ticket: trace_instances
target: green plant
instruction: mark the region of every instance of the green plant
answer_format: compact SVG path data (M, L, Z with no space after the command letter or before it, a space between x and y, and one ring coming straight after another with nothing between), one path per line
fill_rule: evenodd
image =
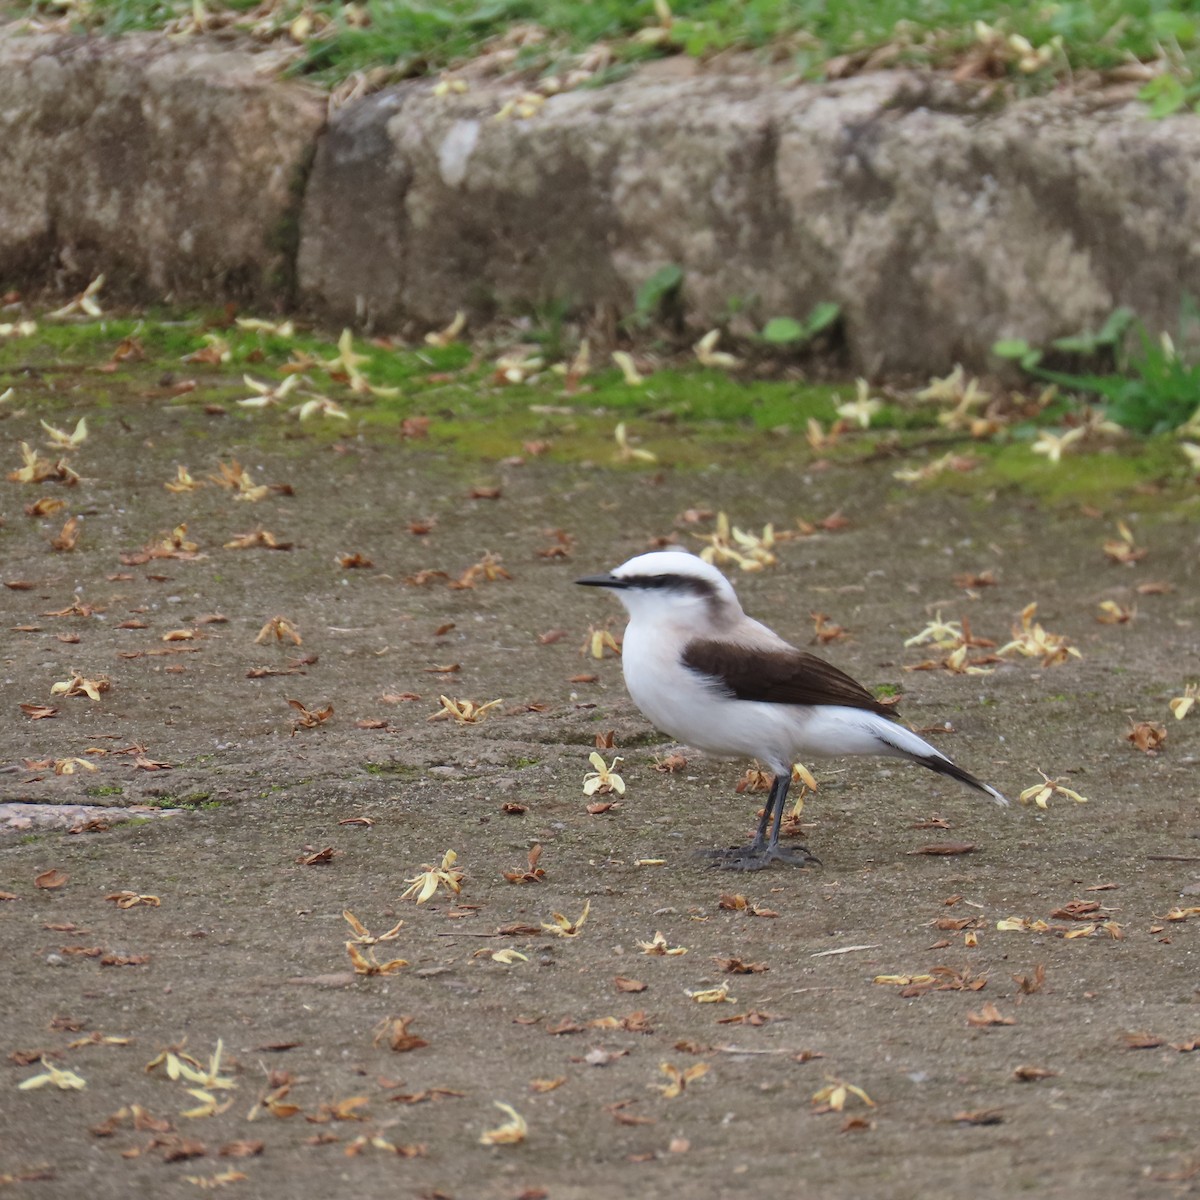
M1200 112L1200 80L1185 80L1176 75L1164 74L1154 78L1140 89L1137 97L1149 106L1148 115L1154 119L1163 119L1187 107Z
M773 345L794 346L806 343L835 324L841 316L840 306L832 302L819 302L802 322L790 317L776 317L769 320L762 329L760 336L763 341Z
M529 332L529 339L540 346L543 354L548 360L559 360L567 356L567 319L572 308L568 301L558 299L548 301L535 307L531 317L531 326Z
M1075 373L1047 368L1041 364L1045 352L1018 338L996 342L991 349L998 357L1016 360L1029 374L1072 390L1095 395L1104 401L1107 419L1143 436L1165 433L1187 423L1200 409L1200 363L1191 362L1166 335L1155 339L1127 308L1118 308L1100 329L1054 340L1051 349L1092 359L1100 353L1110 354L1116 369L1112 371ZM1192 302L1184 301L1180 324L1181 344L1186 345L1190 329L1200 323L1200 313ZM1127 334L1133 326L1137 343L1127 350Z
M1169 60L1173 69L1162 73L1149 81L1138 93L1138 98L1149 106L1149 117L1161 120L1187 107L1200 112L1200 82L1194 69L1194 60L1190 66L1187 60L1188 52L1195 50L1200 39L1200 29L1194 15L1180 10L1194 6L1180 5L1173 8L1151 12L1149 19L1150 29L1161 44L1169 48Z
M1124 375L1075 375L1038 369L1035 374L1062 386L1096 394L1106 401L1106 417L1124 427L1145 436L1168 432L1186 423L1200 408L1200 364L1186 362L1177 353L1169 341L1153 338L1143 329L1139 329L1140 351L1129 357Z
M1131 309L1120 307L1112 312L1098 331L1088 330L1056 339L1050 343L1051 348L1066 354L1090 356L1106 350L1116 356L1126 334L1137 318ZM1003 339L993 343L992 352L998 357L1017 361L1022 368L1032 373L1044 358L1044 351L1032 345L1024 339Z
M644 327L658 320L677 315L680 307L680 295L684 277L683 269L675 264L668 264L660 268L641 284L636 293L634 311L631 320L634 325Z

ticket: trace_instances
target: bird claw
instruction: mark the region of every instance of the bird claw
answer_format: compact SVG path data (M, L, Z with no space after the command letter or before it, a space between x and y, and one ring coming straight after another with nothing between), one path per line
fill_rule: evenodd
M822 865L803 845L791 850L785 850L775 846L759 846L751 845L701 852L713 868L747 871L764 870L776 861L795 866Z

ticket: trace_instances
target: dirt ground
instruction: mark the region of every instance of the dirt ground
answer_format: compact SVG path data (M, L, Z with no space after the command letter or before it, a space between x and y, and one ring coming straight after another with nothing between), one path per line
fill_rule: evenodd
M398 437L296 439L278 422L145 402L88 411L92 434L73 458L81 485L0 483L2 800L14 804L0 847L0 952L4 953L0 1171L6 1194L35 1197L191 1196L210 1186L238 1196L500 1198L932 1196L1168 1197L1200 1192L1200 913L1200 858L1197 774L1200 716L1175 722L1167 705L1197 673L1197 533L1183 518L1116 501L1102 516L1041 509L1011 491L976 501L899 489L888 464L759 475L462 462ZM804 808L804 839L824 866L740 875L708 869L694 852L746 839L761 797L734 792L745 765L688 757L674 774L653 769L672 750L631 707L615 660L580 657L589 624L621 626L615 601L571 584L674 532L689 544L712 523L680 524L688 508L723 509L748 528L844 513L849 527L784 543L775 568L735 578L747 610L806 645L816 610L850 631L821 652L868 684L903 688L902 714L958 761L1014 797L1046 771L1090 800L1002 810L949 780L890 762L813 762L821 788ZM1083 656L1050 668L1021 658L977 676L903 670L931 653L902 645L939 611L1000 642L1031 600L1048 629L1068 636ZM595 737L611 729L628 791L605 813L589 813L583 783ZM199 481L236 457L258 483L290 485L251 503L214 484L176 495L162 487L185 462ZM151 1060L180 1044L206 1066L220 1038L222 1088L199 1097ZM344 909L377 935L403 920L397 937L359 952L408 962L387 976L353 974ZM465 875L461 894L402 900L407 880L452 848ZM463 589L405 581L424 569L459 577L488 550L512 576ZM184 522L199 557L121 562ZM1148 554L1132 568L1110 564L1100 548L1121 515ZM18 440L42 441L33 408L0 423L5 471L19 465ZM442 696L501 704L476 725L429 721ZM529 1124L523 1144L480 1144L506 1117L493 1103L509 1103ZM39 1057L86 1080L85 1089L17 1088L43 1071ZM105 806L70 818L78 832L41 829L36 814L63 803ZM1141 719L1168 728L1161 752L1148 756L1125 739ZM111 682L99 700L50 693L74 674ZM226 549L224 543L261 527L291 549ZM254 641L274 616L291 621L303 643ZM1138 607L1126 625L1095 621L1104 599ZM289 697L332 716L296 733ZM67 515L82 517L74 551L49 548ZM853 1086L840 1113L812 1099L836 1080ZM28 518L22 508L42 495L66 499L66 511ZM952 577L989 570L999 582L970 596ZM544 878L512 884L536 843ZM568 558L544 557L558 528L575 539ZM56 776L52 763L74 757L97 767ZM942 843L974 843L970 854L920 853ZM1047 923L1044 931L996 928L1012 917ZM123 891L159 900L123 908L108 898ZM32 720L19 705L54 705L58 715ZM658 932L679 954L642 953ZM721 893L744 895L750 909L721 908ZM724 1002L692 996L729 984ZM575 937L542 928L579 921Z

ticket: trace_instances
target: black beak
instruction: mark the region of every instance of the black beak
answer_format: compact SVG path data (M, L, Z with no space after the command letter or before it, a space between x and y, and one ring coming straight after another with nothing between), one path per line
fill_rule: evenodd
M598 575L581 578L575 581L578 585L608 588L613 589L621 589L628 586L627 582L609 573L608 574Z

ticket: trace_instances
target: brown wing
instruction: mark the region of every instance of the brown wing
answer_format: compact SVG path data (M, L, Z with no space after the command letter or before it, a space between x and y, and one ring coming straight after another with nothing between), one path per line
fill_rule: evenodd
M791 648L776 650L754 649L711 640L694 640L686 646L682 660L685 666L719 683L738 699L796 705L835 705L866 709L877 714L894 718L896 714L891 706L879 700L848 675L812 654Z

